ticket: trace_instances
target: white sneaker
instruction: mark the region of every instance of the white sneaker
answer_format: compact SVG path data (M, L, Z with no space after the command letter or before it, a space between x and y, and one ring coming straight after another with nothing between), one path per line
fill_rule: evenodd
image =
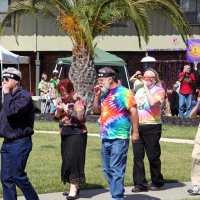
M200 185L196 185L191 189L186 190L189 191L187 192L193 195L200 195Z

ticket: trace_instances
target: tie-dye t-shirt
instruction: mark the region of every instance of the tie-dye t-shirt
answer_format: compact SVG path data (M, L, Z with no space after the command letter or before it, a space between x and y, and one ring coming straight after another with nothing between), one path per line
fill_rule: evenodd
M160 124L161 122L161 105L155 107L151 107L147 99L146 93L144 88L140 88L136 93L135 97L136 99L137 106L139 117L139 124ZM160 100L160 102L163 102L164 92L164 91L161 87L155 86L154 87L150 89L151 94L156 98Z
M134 97L131 91L123 86L117 86L116 88L109 90L109 92L108 93L103 95L101 99L101 115L99 120L100 126L100 134L101 138L106 139L128 139L130 134L130 130L132 123L131 124L129 109L137 104Z

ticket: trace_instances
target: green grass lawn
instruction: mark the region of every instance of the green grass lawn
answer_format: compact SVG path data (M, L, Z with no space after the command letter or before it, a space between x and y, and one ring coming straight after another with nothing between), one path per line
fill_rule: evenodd
M33 137L33 149L30 156L27 166L26 170L28 174L30 179L38 193L56 192L68 190L68 184L63 185L60 180L60 168L61 164L60 147L60 136L57 134L40 134L36 133ZM166 182L183 181L190 181L191 158L191 154L193 146L194 145L186 144L162 143L161 142L162 154L162 171ZM107 187L107 184L101 170L100 151L101 139L97 137L88 137L87 151L86 160L85 172L86 172L87 183L83 188L102 188ZM132 169L133 163L132 148L130 144L125 182L125 186L132 186ZM149 170L148 168L148 164L145 160L147 179L150 180ZM0 188L0 195L2 192ZM2 142L1 138L0 142ZM20 192L17 193L21 194Z
M36 133L33 137L33 150L30 156L27 167L27 171L30 179L38 193L42 193L64 191L68 189L68 185L63 185L60 180L60 168L61 164L60 147L60 138L59 134L40 134ZM187 144L161 143L162 153L161 157L162 163L162 171L166 182L183 181L190 181L191 159L191 154L193 145ZM108 186L101 170L100 149L101 143L101 139L97 137L88 137L88 141L87 150L85 172L86 172L87 184L83 186L85 189L90 188L103 188ZM163 125L162 137L171 138L194 139L198 127L188 127L168 125ZM130 144L125 181L125 186L132 186L132 171L133 163L132 146ZM58 131L58 123L53 121L52 122L44 121L36 121L34 128L36 130ZM87 122L88 133L99 133L99 128L97 123L93 123ZM146 173L149 182L150 179L148 163L145 159ZM1 188L0 190L0 194L2 194ZM20 191L17 192L21 195ZM1 138L0 142L2 142Z

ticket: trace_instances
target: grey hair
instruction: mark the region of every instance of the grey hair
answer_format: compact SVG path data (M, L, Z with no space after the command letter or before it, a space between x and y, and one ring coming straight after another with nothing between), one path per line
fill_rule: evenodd
M117 73L110 67L104 67L100 69L99 72L104 73Z
M116 82L118 82L118 78L116 71L115 73L115 69L114 71L111 67L104 67L100 69L99 68L99 72L104 73L114 73L117 75L112 76L111 78Z

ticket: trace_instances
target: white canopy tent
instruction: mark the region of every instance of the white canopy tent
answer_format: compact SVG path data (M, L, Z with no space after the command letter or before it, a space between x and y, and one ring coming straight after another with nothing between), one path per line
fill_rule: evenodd
M0 54L1 70L2 73L3 69L3 64L16 64L18 65L18 69L19 69L19 65L22 64L28 64L29 66L29 87L30 91L32 91L31 84L31 71L30 62L30 58L26 56L20 56L11 52L3 47L3 46L0 45Z

